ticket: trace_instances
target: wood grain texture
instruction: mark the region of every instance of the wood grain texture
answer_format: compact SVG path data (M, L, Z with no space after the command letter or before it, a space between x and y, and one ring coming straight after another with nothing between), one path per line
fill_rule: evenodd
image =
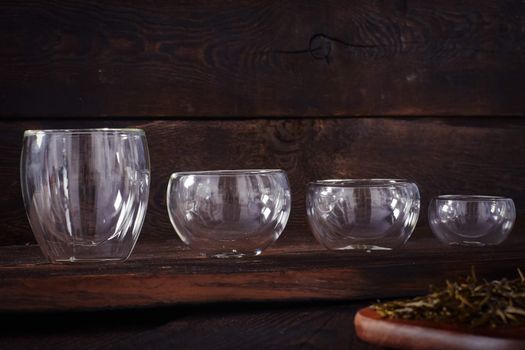
M365 304L340 303L308 303L282 304L269 303L249 304L229 303L221 304L180 306L150 309L103 312L53 313L32 313L0 314L9 319L0 335L0 349L37 349L41 350L70 349L81 350L128 349L319 349L377 350L381 348L362 342L356 337L352 323L356 308Z
M45 263L36 246L0 247L0 310L75 310L142 307L192 303L255 301L341 300L409 296L426 292L429 285L441 285L445 279L456 279L469 275L473 266L481 278L516 277L516 268L525 267L525 240L490 248L454 248L438 245L432 238L409 241L404 249L389 252L381 251L370 253L362 251L335 252L325 250L316 243L307 244L301 237L268 249L262 256L230 260L204 258L198 254L169 242L138 244L129 261L122 263L56 265Z
M306 241L314 241L306 224L305 191L308 182L315 179L338 178L406 178L418 182L422 198L421 214L415 239L429 236L426 211L429 200L435 195L448 193L501 195L513 198L516 203L518 216L515 228L519 231L525 221L525 162L525 122L518 118L491 118L480 120L453 118L419 118L402 119L355 118L351 119L251 119L240 122L236 120L156 120L138 119L118 121L105 119L26 121L0 121L0 185L3 191L0 201L0 245L17 245L35 242L25 216L20 190L19 177L19 160L24 129L83 127L120 127L129 126L145 128L151 156L152 179L149 205L139 244L149 241L162 241L176 237L167 215L165 193L169 175L174 171L249 168L282 168L288 172L292 191L292 210L289 222L278 244L289 236L300 236Z
M525 47L523 43L523 27L525 23L525 4L520 0L484 1L474 0L460 1L448 0L338 1L306 2L301 0L183 1L90 1L84 0L51 2L35 1L2 1L0 9L0 116L50 116L63 117L92 116L320 116L333 115L523 115L525 111L522 83L525 78Z
M272 308L250 313L245 312L215 313L207 318L197 316L169 323L156 329L134 336L118 345L127 348L138 349L153 345L156 348L163 349L182 348L203 349L207 348L222 349L238 348L243 349L341 349L370 350L379 348L362 342L356 338L352 325L352 318L355 311L352 305L343 304L314 308L301 306L294 309L272 310Z
M465 326L427 321L421 321L394 319L384 319L374 310L367 307L358 311L355 317L355 331L360 338L370 343L396 349L407 350L519 350L525 349L525 327L514 327L493 329L489 328L473 329Z

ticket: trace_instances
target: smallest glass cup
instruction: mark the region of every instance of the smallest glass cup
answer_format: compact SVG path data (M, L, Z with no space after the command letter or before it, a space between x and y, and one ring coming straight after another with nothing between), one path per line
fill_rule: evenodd
M515 221L516 213L513 199L495 196L467 195L442 195L432 199L428 211L430 227L435 236L443 243L453 245L483 246L500 244L509 236Z
M418 219L420 207L420 197L417 185L406 180L386 179L349 179L345 180L327 180L312 182L309 186L306 201L308 220L310 226L316 239L328 249L335 250L359 249L372 250L390 250L401 246L408 240L414 229Z

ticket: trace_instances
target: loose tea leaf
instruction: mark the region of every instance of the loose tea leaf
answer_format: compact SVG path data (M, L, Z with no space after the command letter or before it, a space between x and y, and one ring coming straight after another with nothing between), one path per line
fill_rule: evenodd
M512 280L503 279L491 281L478 281L474 272L463 281L455 282L446 281L446 286L427 295L408 300L400 300L377 304L372 306L382 318L390 318L412 320L424 320L465 325L473 328L482 327L489 327L493 328L502 327L525 325L525 275L518 269L519 278Z

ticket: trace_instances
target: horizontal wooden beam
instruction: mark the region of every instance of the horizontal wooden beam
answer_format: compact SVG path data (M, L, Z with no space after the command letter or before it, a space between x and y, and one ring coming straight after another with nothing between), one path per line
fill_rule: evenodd
M0 247L0 310L52 310L118 308L204 302L233 301L262 301L366 299L406 296L425 292L430 284L438 285L448 278L455 279L469 275L473 266L480 276L489 278L516 277L518 267L525 268L524 241L520 240L495 248L452 248L441 245L434 239L411 240L404 249L390 252L370 252L358 251L336 252L324 250L320 245L296 240L270 248L260 257L230 260L205 258L171 241L138 245L130 260L124 263L54 265L45 263L36 246Z
M525 79L525 59L522 28L525 22L525 4L517 0L501 0L496 5L490 0L446 1L323 1L319 2L251 0L232 1L156 1L154 6L148 1L139 0L130 2L77 0L73 1L2 1L0 8L0 116L40 117L117 116L238 116L322 116L521 115L525 113L522 84Z

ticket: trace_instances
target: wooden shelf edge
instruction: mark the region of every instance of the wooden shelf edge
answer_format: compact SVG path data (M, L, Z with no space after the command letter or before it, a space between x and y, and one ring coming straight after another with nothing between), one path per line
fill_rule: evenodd
M525 267L524 245L520 243L496 248L452 249L436 245L434 241L423 240L407 245L406 249L390 252L329 252L316 245L306 243L298 249L296 242L271 248L264 256L245 259L231 260L207 259L181 247L166 248L165 244L144 244L126 263L56 265L45 264L36 246L18 247L0 247L0 255L3 259L0 269L0 311L68 310L143 307L189 303L249 301L332 300L350 300L398 297L425 293L430 285L442 284L445 279L455 279L470 274L473 265L479 276L486 278L517 277L516 269ZM17 256L16 263L9 264L9 256Z

